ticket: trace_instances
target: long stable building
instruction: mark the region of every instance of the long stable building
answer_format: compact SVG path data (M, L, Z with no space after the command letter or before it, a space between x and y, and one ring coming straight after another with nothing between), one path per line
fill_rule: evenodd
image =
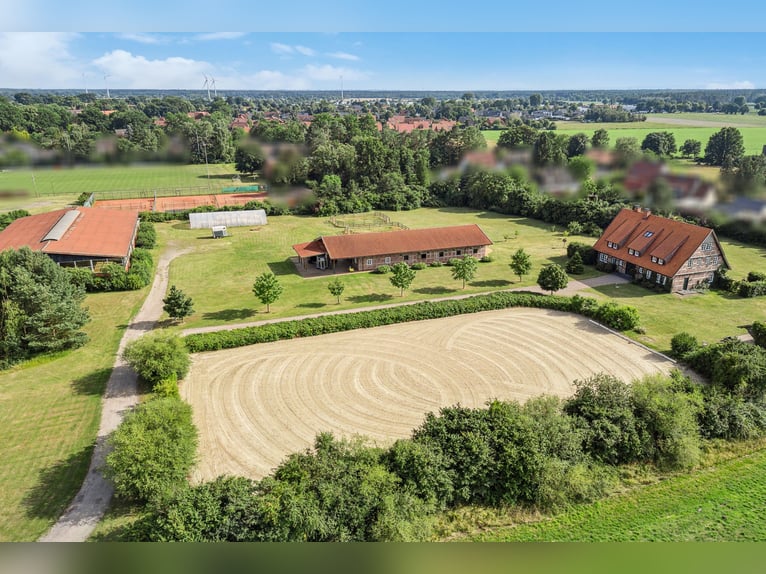
M127 269L135 243L139 222L138 211L102 210L84 207L78 207L53 211L43 214L27 216L14 221L0 233L0 251L8 249L18 249L25 246L34 251L43 252L62 266L83 267L98 271L99 264L106 262L117 262Z
M479 258L486 254L486 248L493 243L477 224L468 225L410 230L330 236L322 236L310 242L292 245L302 266L314 265L318 268L366 270L372 270L381 265L392 265L398 262L430 264L435 261L446 262L453 258L469 255Z

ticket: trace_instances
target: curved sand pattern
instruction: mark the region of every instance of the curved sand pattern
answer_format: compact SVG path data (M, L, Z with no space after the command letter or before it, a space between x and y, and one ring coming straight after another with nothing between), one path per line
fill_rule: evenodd
M603 371L628 381L656 372L668 372L674 364L660 356L612 334L580 316L545 310L517 308L388 326L197 354L180 394L192 405L200 436L200 459L193 476L195 481L212 479L225 473L258 479L270 473L288 454L311 447L316 433L329 430L337 436L365 435L382 445L410 435L428 412L456 404L478 408L493 398L522 401L541 394L571 395L572 382Z

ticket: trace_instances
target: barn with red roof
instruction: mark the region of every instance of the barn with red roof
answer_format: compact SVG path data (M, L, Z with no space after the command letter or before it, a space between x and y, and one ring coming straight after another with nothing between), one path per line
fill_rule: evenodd
M43 252L56 262L63 266L82 267L97 271L101 263L108 262L118 263L127 269L134 246L139 224L138 211L109 210L78 207L57 210L46 213L24 217L14 221L0 233L0 252L9 249L18 249L25 246L35 251Z

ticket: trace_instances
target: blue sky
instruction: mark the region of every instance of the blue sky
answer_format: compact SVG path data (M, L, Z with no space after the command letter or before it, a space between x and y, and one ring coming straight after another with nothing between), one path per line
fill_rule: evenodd
M502 2L428 2L389 0L385 4L345 0L267 2L229 0L215 3L136 0L45 2L41 0L1 0L4 17L0 39L0 88L70 88L103 91L107 88L201 89L205 75L215 77L218 91L230 89L304 89L339 90L342 77L345 89L502 90L671 88L766 88L766 2L741 1L730 11L717 1L675 2L648 0L620 4L593 0L535 3L509 0Z

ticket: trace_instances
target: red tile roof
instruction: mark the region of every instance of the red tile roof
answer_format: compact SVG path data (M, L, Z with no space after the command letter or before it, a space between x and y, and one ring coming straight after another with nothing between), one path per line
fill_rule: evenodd
M293 245L293 248L300 257L309 257L327 253L322 242L322 238L318 238L310 242Z
M629 169L625 177L624 184L625 188L629 191L638 191L646 188L662 174L667 173L668 169L666 165L662 163L657 162L637 161Z
M427 251L491 245L491 241L477 224L468 225L396 231L332 236L324 236L312 242L292 246L300 256L315 255L314 250L322 248L332 259L350 259L358 257Z
M14 221L0 233L0 251L26 246L35 251L41 251L48 254L122 258L129 254L138 220L138 212L79 207L70 209L62 209L38 215L27 216ZM66 214L73 211L80 213L64 232L60 240L43 240L46 236Z
M729 266L719 242L711 229L661 217L648 212L629 209L623 209L617 215L593 247L597 252L606 253L615 257L672 278L706 239L712 237L723 257L724 265ZM652 257L664 260L664 265L652 261ZM609 243L616 244L618 248L609 247ZM631 255L629 249L640 254Z

